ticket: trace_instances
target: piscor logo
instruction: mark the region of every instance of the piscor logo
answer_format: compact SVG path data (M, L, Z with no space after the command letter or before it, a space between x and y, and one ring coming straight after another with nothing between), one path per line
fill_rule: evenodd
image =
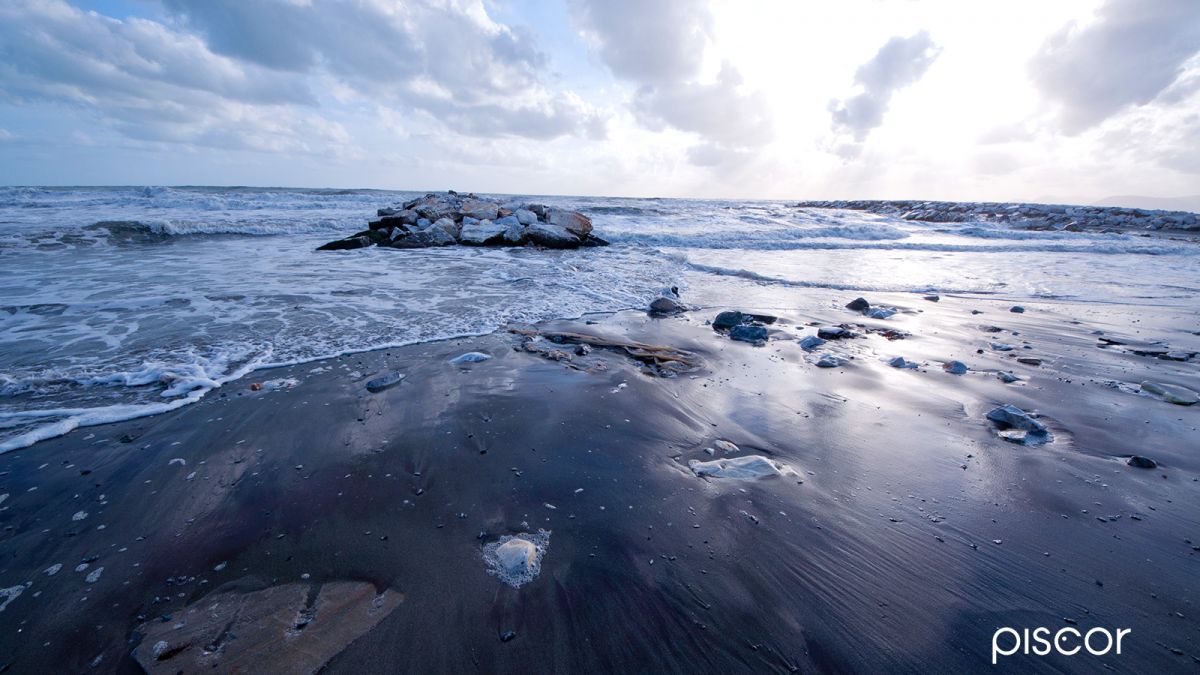
M1092 628L1083 633L1072 627L1064 627L1055 632L1045 627L1017 629L1009 627L1003 627L996 630L992 638L992 664L996 666L999 657L1009 657L1019 653L1027 655L1047 656L1053 652L1066 656L1073 656L1085 651L1092 656L1102 656L1108 654L1121 654L1123 638L1131 633L1131 629L1121 628L1114 631L1101 627Z

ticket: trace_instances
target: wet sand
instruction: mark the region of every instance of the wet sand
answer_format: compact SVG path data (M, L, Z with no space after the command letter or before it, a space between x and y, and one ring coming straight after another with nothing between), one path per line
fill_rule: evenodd
M1004 302L943 296L937 304L912 295L868 297L902 310L886 322L849 312L843 294L813 290L803 308L737 307L778 316L765 347L735 342L706 325L724 306L659 319L634 311L538 326L687 349L703 362L696 372L654 378L623 352L601 349L561 362L521 349L523 336L506 333L349 356L254 374L172 414L89 428L0 457L0 589L20 588L0 614L0 662L13 672L138 671L140 661L161 672L325 668L324 672L962 672L990 668L991 635L998 627L1132 628L1120 656L1009 656L1004 667L1025 672L1171 672L1196 668L1200 633L1200 406L1176 406L1135 390L1147 378L1200 390L1197 361L1176 362L1100 344L1098 336L1168 340L1174 349L1200 350L1194 313L1033 302L1017 315ZM487 572L482 551L502 535L550 531L538 577L516 589ZM984 415L1005 402L1039 414L1055 441L1033 448L1002 441ZM796 472L752 481L696 476L687 463L746 455L766 456ZM806 352L797 339L840 322L863 334ZM247 613L274 611L288 625L237 623L223 608L239 597ZM398 385L370 394L366 381L395 370L406 375ZM826 351L847 359L839 368L817 368L814 361ZM234 629L205 635L205 611ZM251 391L251 383L292 378L295 386ZM956 358L970 366L965 376L947 374L940 364ZM448 360L472 350L494 357L455 366ZM1155 470L1127 466L1131 453L1155 459ZM868 327L899 329L910 336L892 341ZM891 368L894 355L922 363L918 369ZM1001 368L1023 378L1009 385L994 375ZM1040 367L1014 362L1017 356L1042 358ZM989 342L1011 343L1012 352L993 351Z

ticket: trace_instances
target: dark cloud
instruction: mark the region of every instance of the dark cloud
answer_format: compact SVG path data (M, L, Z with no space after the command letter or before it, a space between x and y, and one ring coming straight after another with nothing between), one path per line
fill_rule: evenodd
M1185 62L1200 50L1200 3L1196 0L1106 0L1094 21L1081 26L1072 22L1047 40L1030 64L1032 77L1044 96L1061 106L1061 128L1069 134L1078 133L1097 124L1128 106L1144 105L1154 100L1180 78Z
M881 125L894 92L919 81L940 53L927 32L922 31L909 37L892 37L871 59L856 70L855 83L861 88L861 92L851 97L829 103L835 128L847 131L853 135L856 141L863 141L871 130Z

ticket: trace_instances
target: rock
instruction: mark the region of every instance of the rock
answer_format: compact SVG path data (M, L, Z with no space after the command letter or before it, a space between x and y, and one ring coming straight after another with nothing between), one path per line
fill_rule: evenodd
M461 355L450 360L450 364L457 364L476 363L488 360L492 358L490 355L480 352L469 352Z
M584 238L590 233L593 228L590 218L578 212L561 210L561 209L552 208L547 211L546 218L548 223L559 226L565 229L580 238Z
M455 238L439 227L435 227L431 226L426 229L410 233L392 240L389 245L390 247L407 249L418 248L424 248L451 245L456 243Z
M733 327L729 333L729 337L733 340L761 344L768 340L768 333L767 329L761 326L749 325L739 325Z
M1158 466L1154 460L1143 456L1133 455L1127 460L1127 464L1132 467L1148 469L1152 469Z
M1001 380L1006 383L1012 383L1021 380L1021 378L1010 372L1006 371L997 371L997 377Z
M931 294L923 296L923 299L933 302L940 302L940 296L935 294Z
M526 226L518 222L508 226L505 231L503 238L505 243L515 246L524 245L528 240Z
M306 583L274 586L254 592L224 591L202 596L169 621L154 619L136 627L136 633L144 636L132 655L143 669L151 675L208 672L284 672L307 673L323 672L325 664L384 620L403 602L404 595L387 589L380 593L372 583L337 581L314 586Z
M1013 346L1005 343L991 342L990 344L990 348L995 351L1000 351L1005 352L1014 350Z
M865 298L859 297L845 305L846 308L856 312L865 313L871 308L870 303Z
M469 217L481 220L497 220L499 207L496 203L480 199L464 199L460 211L462 217Z
M725 458L704 462L697 460L690 460L687 465L696 476L745 480L766 478L792 472L787 466L760 455L751 455L733 458Z
M401 382L405 375L398 372L391 372L368 381L366 385L367 390L372 393L376 393L392 387Z
M1024 445L1038 445L1052 441L1052 436L1044 425L1019 408L1010 404L1006 404L997 407L988 412L986 417L998 427L1000 437L1007 441Z
M318 247L317 251L340 250L350 250L363 248L371 246L374 242L368 236L355 236L344 239L333 241Z
M817 336L807 336L799 341L799 346L806 351L810 351L822 345L826 344L827 341Z
M536 214L529 210L522 208L517 208L513 214L522 225L531 225L539 221Z
M969 369L963 362L954 360L954 361L944 362L942 367L945 372L956 375L961 375L966 373Z
M870 318L879 319L887 319L894 315L897 310L891 308L875 307L868 310L867 314Z
M1150 381L1146 381L1141 383L1141 389L1160 398L1164 401L1179 405L1193 405L1200 402L1200 394L1190 389L1181 386Z
M456 240L459 235L461 226L452 219L450 218L441 218L433 223L429 228L439 228L448 234L450 238Z
M468 224L465 219L459 237L459 242L463 244L480 246L499 242L503 237L508 227L496 223L491 220L485 219Z
M1020 306L1014 306L1010 308L1010 312L1015 313L1024 313L1026 309Z
M716 448L721 450L726 453L737 452L739 451L739 447L730 441L718 439L712 443Z
M826 340L848 339L854 337L854 333L845 328L837 327L820 327L817 332L817 337Z
M513 538L496 548L496 557L498 564L508 573L516 575L527 573L533 566L536 559L537 550L533 542L518 538Z
M741 324L745 321L745 315L739 311L725 311L718 314L714 319L712 323L713 328L719 330L725 330L730 329Z
M683 305L672 299L667 297L659 297L650 303L649 308L649 313L653 315L657 315L661 316L678 314L686 311Z
M526 233L530 241L536 244L547 248L566 249L579 247L582 242L579 237L559 225L552 224L539 221L526 227Z
M825 354L820 357L816 363L816 366L822 368L834 368L842 365L842 360L837 357L830 354Z
M1042 364L1042 359L1035 357L1028 357L1025 356L1016 358L1017 362L1027 365L1038 366Z
M901 356L897 356L887 362L891 367L902 369L914 369L918 368L919 363L908 361Z

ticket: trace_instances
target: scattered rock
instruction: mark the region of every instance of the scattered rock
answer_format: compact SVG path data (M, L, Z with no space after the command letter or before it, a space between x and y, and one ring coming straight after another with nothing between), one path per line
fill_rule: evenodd
M940 302L940 296L935 294L931 294L923 296L923 299L933 302Z
M1015 313L1024 313L1026 309L1020 306L1014 306L1010 308L1010 312Z
M1007 441L1024 445L1038 445L1050 442L1053 438L1048 429L1040 422L1021 409L1010 404L1006 404L996 407L987 413L986 417L997 426L1000 437Z
M579 247L582 242L580 238L562 226L549 223L539 222L526 227L526 235L532 243L548 248L562 249Z
M1021 380L1021 378L1013 373L1006 371L997 371L997 377L1001 380L1006 383L1012 383Z
M817 336L807 336L800 340L799 344L801 348L807 351L811 351L819 346L826 344L827 341Z
M1157 467L1157 462L1147 457L1137 455L1133 455L1127 460L1127 464L1132 467L1148 469L1153 469Z
M1013 346L1006 343L994 342L990 342L990 348L995 351L1005 352L1011 351L1015 348Z
M840 358L830 354L823 354L818 360L815 365L821 368L833 368L841 366L843 362Z
M867 311L867 315L871 318L883 320L887 319L896 314L897 310L893 308L874 307Z
M853 332L844 327L820 327L817 332L817 337L826 340L834 340L851 338L855 336Z
M1167 402L1179 405L1193 405L1200 402L1200 394L1190 389L1181 386L1150 381L1146 381L1141 384L1142 390L1154 395Z
M713 442L714 446L726 453L737 452L739 451L739 447L735 444L727 440L718 439Z
M714 319L712 323L713 328L719 330L728 330L743 323L745 316L741 311L725 311L718 314Z
M650 303L649 308L649 313L653 315L664 316L677 314L686 311L685 307L677 301L667 297L659 297Z
M392 372L370 380L366 384L367 390L372 393L376 393L389 388L401 382L405 375L398 372Z
M502 240L508 228L508 225L502 225L489 219L484 219L467 223L464 221L459 238L459 243L467 245L483 246L497 243Z
M945 372L955 375L961 375L966 373L970 369L963 362L955 360L943 363L942 367Z
M858 297L846 305L846 308L856 312L865 313L870 309L871 305L865 298Z
M792 472L787 466L760 455L750 455L733 458L725 458L704 462L697 460L689 460L688 466L696 476L737 479L757 479L780 475Z
M759 344L765 343L768 338L768 333L767 329L761 326L751 325L739 325L732 328L729 333L729 337L733 340Z
M488 360L492 358L490 355L480 352L469 352L461 355L450 360L451 365L452 364L460 365L458 364L476 363Z
M1017 358L1017 362L1027 365L1036 366L1040 366L1042 363L1042 359L1035 357L1022 356Z
M914 369L918 368L919 364L908 360L901 356L897 356L888 361L889 365L895 368L904 369Z

